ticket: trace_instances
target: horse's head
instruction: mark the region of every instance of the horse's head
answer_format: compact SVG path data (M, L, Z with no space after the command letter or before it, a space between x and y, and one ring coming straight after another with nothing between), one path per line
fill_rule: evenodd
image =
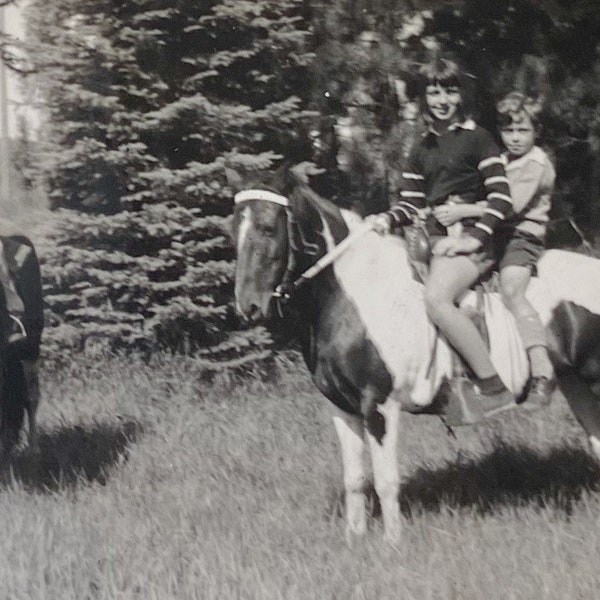
M306 184L300 182L290 190L288 197L269 191L257 189L239 192L235 197L234 233L237 243L237 260L235 284L236 309L243 318L253 321L271 317L273 294L279 285L297 277L348 235L348 229L338 208L312 191Z
M236 310L244 319L255 321L271 317L271 303L273 292L282 281L288 265L289 250L288 231L288 220L289 200L281 195L263 190L246 190L235 195L234 233L237 247L237 260L235 278L235 288Z

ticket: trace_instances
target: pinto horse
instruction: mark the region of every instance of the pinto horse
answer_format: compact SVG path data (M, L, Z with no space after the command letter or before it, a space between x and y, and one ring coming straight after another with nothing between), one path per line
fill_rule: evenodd
M274 317L274 292L294 282L290 303L301 321L300 334L305 362L318 389L333 403L333 421L341 444L348 532L361 535L366 531L365 473L363 459L366 438L371 453L375 488L381 503L385 537L393 541L400 538L399 477L397 450L400 410L417 407L427 412L453 375L452 352L445 340L438 335L426 316L422 285L413 278L405 240L399 236L381 236L369 230L359 215L339 209L304 186L297 186L285 196L268 190L246 190L236 194L234 226L237 248L235 295L237 312L249 322ZM575 415L588 434L592 448L600 459L600 401L593 387L600 382L600 260L553 249L547 252L538 265L538 279L533 279L527 294L547 328L550 350L560 386ZM501 336L492 344L491 355L502 378L517 395L522 391L528 378L526 354L517 336ZM514 321L495 293L488 293L488 320L506 319L500 330L514 329ZM512 365L499 364L510 354Z

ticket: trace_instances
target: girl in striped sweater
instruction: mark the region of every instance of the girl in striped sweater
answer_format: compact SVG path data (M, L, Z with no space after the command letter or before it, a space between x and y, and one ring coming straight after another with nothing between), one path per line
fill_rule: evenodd
M390 210L370 218L376 231L384 235L394 227L410 224L420 209L431 208L427 226L433 245L433 257L425 289L426 309L431 320L467 363L475 377L460 388L460 392L475 419L492 416L515 406L514 397L498 376L485 344L473 322L456 305L463 293L494 265L492 238L494 231L512 212L512 202L503 162L499 150L490 133L464 114L460 69L455 62L438 58L420 69L421 83L420 98L430 127L413 151L406 170L402 174L400 198ZM460 219L461 229L450 234L444 223L445 216L452 210L457 200L464 206L465 216ZM483 212L478 206L480 216L470 215L467 206L477 207L476 202L486 202Z

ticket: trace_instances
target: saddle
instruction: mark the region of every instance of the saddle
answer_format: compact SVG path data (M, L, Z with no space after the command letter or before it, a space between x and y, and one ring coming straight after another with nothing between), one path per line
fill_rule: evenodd
M404 229L404 233L407 245L410 264L413 271L413 275L417 281L424 283L428 275L432 254L432 246L430 238L423 224L421 222L409 226Z
M420 222L406 228L405 235L407 243L409 259L415 280L425 283L427 277L432 256L432 246L430 237L423 223ZM485 326L483 301L485 293L498 292L499 288L497 271L491 270L478 279L471 289L475 292L477 299L475 307L469 306L462 309L474 322L489 348L489 342L487 330Z

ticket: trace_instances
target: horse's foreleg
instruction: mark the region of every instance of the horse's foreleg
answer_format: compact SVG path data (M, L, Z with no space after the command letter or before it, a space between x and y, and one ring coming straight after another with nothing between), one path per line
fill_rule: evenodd
M588 437L591 448L596 457L600 462L600 398L595 394L587 383L576 372L570 372L566 373L561 373L558 378L559 386L575 416L586 432Z
M401 530L400 508L399 504L400 480L397 451L399 431L400 405L396 398L389 397L373 414L367 421L368 439L372 458L375 486L381 504L384 526L384 538L388 541L395 543L400 540Z
M27 399L26 400L26 408L28 419L28 424L29 428L28 437L29 448L31 452L37 452L38 448L37 429L37 421L36 416L40 398L40 392L38 366L38 361L32 361L24 360L22 362L24 374Z
M333 405L333 420L340 443L343 463L343 474L344 480L347 533L363 536L366 532L366 510L364 454L365 449L363 423L362 418L346 413Z

